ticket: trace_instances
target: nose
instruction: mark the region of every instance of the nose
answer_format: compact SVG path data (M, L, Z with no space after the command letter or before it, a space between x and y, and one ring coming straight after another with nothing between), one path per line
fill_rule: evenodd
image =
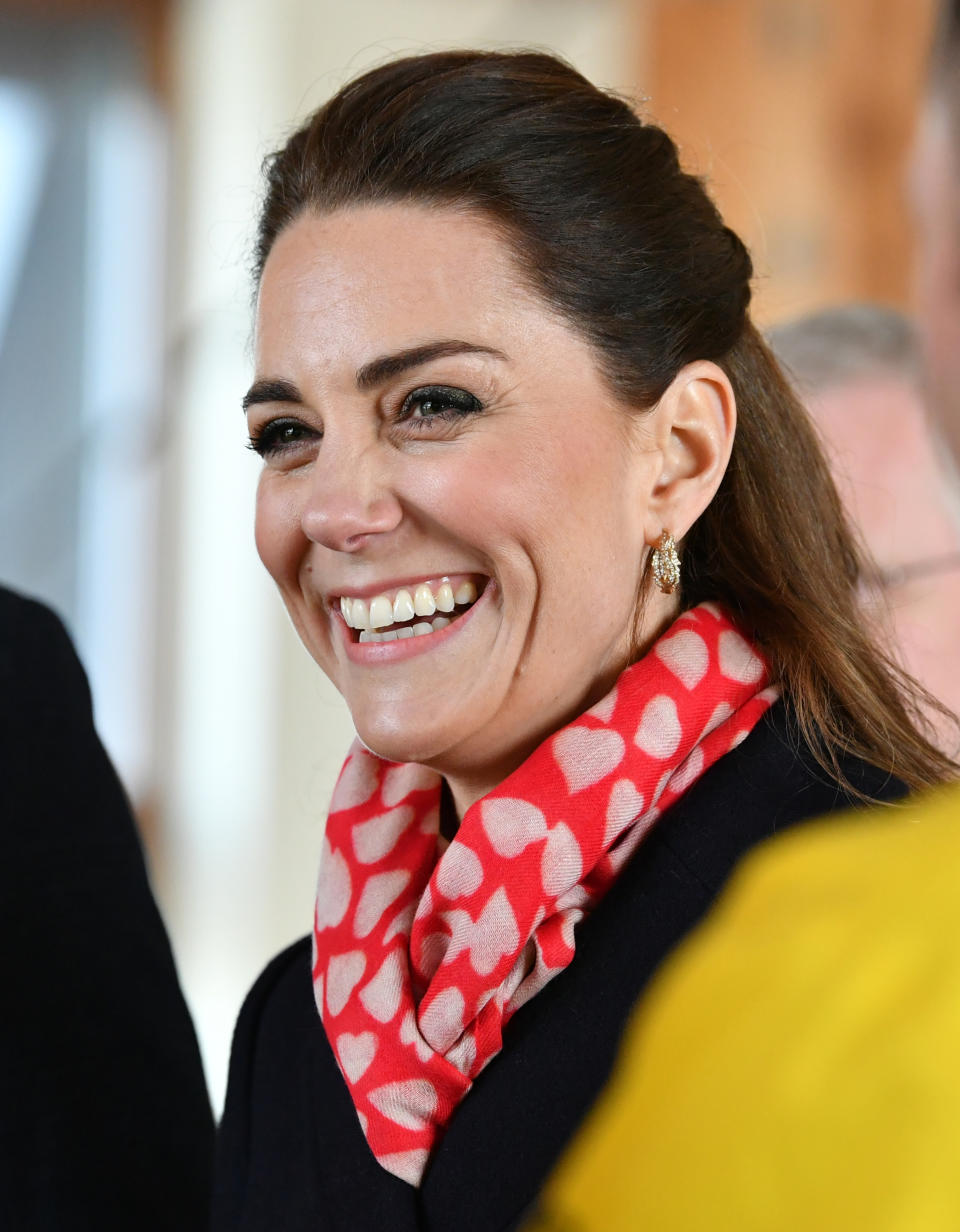
M313 465L305 503L301 515L302 530L308 538L334 551L356 553L368 544L371 536L383 535L397 528L403 516L402 506L389 480L389 468L384 466L375 445L347 457L346 452L320 454Z

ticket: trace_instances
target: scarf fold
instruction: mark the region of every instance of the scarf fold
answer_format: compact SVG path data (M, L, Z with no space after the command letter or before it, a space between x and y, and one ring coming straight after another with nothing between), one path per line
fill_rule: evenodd
M681 616L642 660L626 669L606 698L546 740L516 771L468 809L450 845L439 834L441 776L421 765L384 762L355 741L336 785L324 839L313 931L313 976L316 1004L370 1148L384 1169L418 1186L433 1149L476 1076L498 1054L509 1018L573 960L577 925L601 898L651 826L711 765L745 738L776 697L765 662L720 608L707 602Z

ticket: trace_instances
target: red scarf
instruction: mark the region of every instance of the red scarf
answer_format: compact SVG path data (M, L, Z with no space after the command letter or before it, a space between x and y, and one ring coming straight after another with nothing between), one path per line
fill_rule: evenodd
M514 1013L574 959L576 926L603 895L655 820L717 760L745 738L775 698L765 662L717 606L705 604L682 615L641 661L627 668L606 698L543 743L513 774L468 809L449 847L439 833L441 776L421 765L386 763L355 742L338 780L326 829L315 913L313 977L317 1006L368 1143L383 1168L418 1186L432 1150L476 1076L501 1050L504 1027Z

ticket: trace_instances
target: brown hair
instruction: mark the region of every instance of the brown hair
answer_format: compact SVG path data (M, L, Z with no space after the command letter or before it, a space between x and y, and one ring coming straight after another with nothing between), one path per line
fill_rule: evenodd
M945 105L954 151L955 160L960 164L960 0L944 0L938 12L931 49L929 81L932 93L942 99Z
M855 753L919 788L951 775L955 767L916 730L922 692L868 640L857 598L860 557L809 420L748 317L752 264L742 241L724 224L700 181L681 170L673 141L657 126L642 121L621 98L600 91L566 64L546 54L458 51L403 58L362 75L317 111L266 164L267 190L258 230L255 263L257 280L278 233L306 210L323 213L358 204L413 202L478 211L499 226L529 284L590 342L605 377L623 402L636 409L655 405L684 363L714 359L728 372L738 402L738 426L730 465L714 500L688 533L684 547L683 606L719 599L763 648L796 713L799 732L834 779L843 782L838 758Z

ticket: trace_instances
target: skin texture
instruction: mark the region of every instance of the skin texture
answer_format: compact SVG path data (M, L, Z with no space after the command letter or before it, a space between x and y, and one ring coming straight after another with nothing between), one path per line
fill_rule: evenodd
M921 393L910 380L891 371L880 371L825 388L809 398L808 407L822 433L840 493L879 568L887 571L960 553L960 511L951 476L945 475L939 437L931 434ZM889 621L893 641L908 671L954 712L960 710L960 659L956 654L956 613L960 605L960 566L900 580L881 591L870 591L867 597ZM940 745L951 757L957 753L958 728L954 723L933 715Z
M914 264L914 298L929 391L929 399L956 459L960 460L960 135L953 129L946 101L935 94L927 100L916 134L910 173L910 187L916 226L916 244Z
M821 431L841 496L865 537L869 549L881 568L890 569L919 559L958 551L960 541L955 498L937 451L941 451L940 440L931 434L921 393L910 380L895 373L882 370L827 387L808 397L808 408Z
M639 414L619 403L599 373L588 343L520 282L508 248L484 218L450 209L390 204L301 217L280 234L267 260L259 293L256 335L256 382L288 382L292 388L247 410L252 437L267 431L276 446L266 454L257 500L256 545L309 652L344 696L362 741L386 759L426 763L446 775L458 813L514 770L543 739L604 695L632 657L636 636L644 646L671 620L677 602L652 590L638 609L638 586L648 552L666 527L679 539L713 497L729 458L735 422L734 398L724 373L711 363L684 368L655 408ZM394 663L358 663L348 653L336 599L445 575L466 573L488 581L486 593L467 618L427 651ZM458 340L499 353L440 356L360 389L357 371L372 360L441 340ZM409 397L420 388L437 386L469 392L484 409L459 416L429 417L430 407Z

